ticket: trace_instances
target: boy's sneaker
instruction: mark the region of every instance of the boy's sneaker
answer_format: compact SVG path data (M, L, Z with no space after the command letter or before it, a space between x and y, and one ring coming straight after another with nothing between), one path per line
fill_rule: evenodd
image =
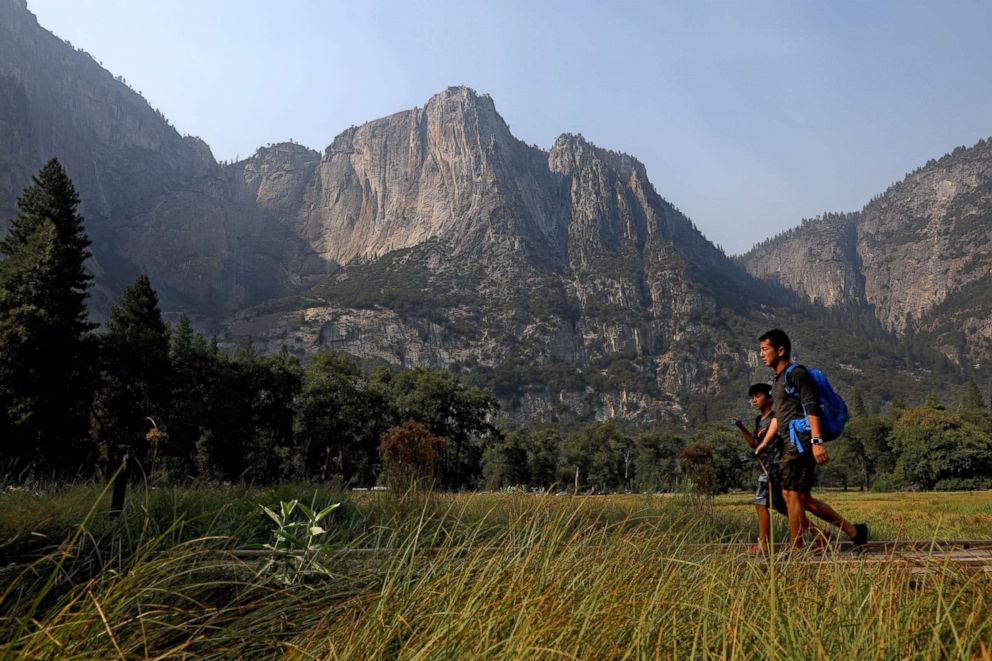
M862 522L854 525L856 532L853 542L854 546L861 546L868 542L868 526Z
M810 547L811 551L816 554L823 554L828 551L831 540L831 535L826 532L820 531L815 535Z

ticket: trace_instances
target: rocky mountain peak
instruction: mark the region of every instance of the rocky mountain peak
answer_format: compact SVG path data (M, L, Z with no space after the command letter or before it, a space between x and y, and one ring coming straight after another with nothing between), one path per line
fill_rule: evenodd
M32 20L36 21L33 14L28 11L26 0L0 0L0 18L4 21L15 21Z
M502 120L496 111L494 100L488 93L480 94L468 86L450 86L444 90L432 96L425 105L427 110L437 109L451 113L463 115L467 113L481 114L497 118L501 124Z
M549 166L552 171L564 174L572 174L584 168L594 165L598 167L607 167L624 177L634 176L643 180L647 179L646 170L643 164L635 158L626 154L601 148L591 143L581 134L564 133L557 138L548 155Z
M295 163L320 158L320 153L306 146L293 142L274 143L258 148L252 156L244 160L268 163Z

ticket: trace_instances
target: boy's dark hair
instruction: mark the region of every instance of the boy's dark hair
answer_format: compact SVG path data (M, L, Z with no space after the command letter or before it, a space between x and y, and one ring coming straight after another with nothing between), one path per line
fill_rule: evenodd
M767 396L771 396L772 390L771 384L763 383L756 383L751 385L748 391L748 396L752 397L757 394L763 394Z
M758 338L759 343L768 340L775 349L784 348L784 358L788 360L791 355L791 341L785 331L776 328L766 332Z

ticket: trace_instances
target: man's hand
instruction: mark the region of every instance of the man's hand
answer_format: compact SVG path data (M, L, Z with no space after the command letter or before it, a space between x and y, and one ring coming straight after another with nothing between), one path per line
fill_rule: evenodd
M826 465L830 460L826 448L821 444L812 446L813 455L816 463L819 465Z

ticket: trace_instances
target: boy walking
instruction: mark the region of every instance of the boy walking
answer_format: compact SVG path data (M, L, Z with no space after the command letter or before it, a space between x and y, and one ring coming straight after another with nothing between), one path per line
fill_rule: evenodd
M782 494L778 466L780 460L782 447L781 440L775 430L770 428L776 426L772 410L772 388L769 384L756 383L749 388L748 394L751 405L758 413L754 423L754 431L750 432L740 419L734 419L732 423L739 429L748 445L754 450L761 469L753 502L756 509L758 521L758 546L750 548L751 552L766 554L770 546L770 507L784 515L789 516Z
M808 418L810 432L796 433L794 441L787 437L784 441L780 468L783 494L788 512L791 542L794 549L801 547L803 530L808 524L807 511L839 528L858 545L865 544L868 536L868 525L851 523L835 511L830 505L811 496L811 490L815 480L815 467L830 462L821 434L821 412L816 386L805 367L796 364L790 371L791 357L791 340L782 329L773 329L759 337L759 354L764 364L774 370L775 376L772 391L772 408L780 430L789 430L791 421Z

